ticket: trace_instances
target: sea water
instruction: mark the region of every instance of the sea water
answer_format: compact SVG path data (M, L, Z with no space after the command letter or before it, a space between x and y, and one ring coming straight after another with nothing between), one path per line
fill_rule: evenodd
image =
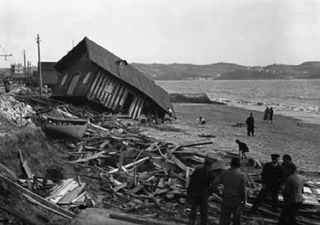
M157 84L162 87L170 93L206 93L213 100L225 103L229 105L245 108L251 110L263 111L267 107L273 107L275 113L293 117L304 120L305 122L320 123L320 79L310 80L189 80L167 81L156 81Z

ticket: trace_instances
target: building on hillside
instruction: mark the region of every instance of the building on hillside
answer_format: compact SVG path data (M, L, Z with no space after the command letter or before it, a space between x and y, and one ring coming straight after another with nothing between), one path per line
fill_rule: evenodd
M56 98L73 99L85 99L100 104L114 112L119 112L127 115L134 119L139 117L140 114L151 115L162 118L168 113L169 108L174 112L168 93L139 71L120 58L105 49L94 42L85 37L82 41L63 57L55 66L56 69L61 75L54 89L52 96Z

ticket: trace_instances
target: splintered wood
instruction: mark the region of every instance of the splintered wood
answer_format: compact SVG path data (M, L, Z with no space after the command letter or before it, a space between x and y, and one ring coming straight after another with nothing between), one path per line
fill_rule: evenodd
M202 165L206 158L211 156L195 151L191 147L213 144L211 141L184 143L177 145L161 140L142 135L137 127L123 125L115 115L97 112L87 107L80 107L53 100L32 96L20 96L20 100L34 106L36 112L35 116L45 114L67 118L74 118L89 119L88 127L84 136L79 140L74 140L67 142L69 156L69 164L76 168L78 175L86 179L86 183L70 178L64 180L52 190L50 194L46 196L46 202L41 201L41 203L54 203L70 209L89 201L92 205L129 212L156 218L168 218L172 220L185 223L190 210L186 191L190 177L196 166ZM309 198L301 211L302 213L298 220L304 224L317 224L320 219L319 203L317 197L320 198L320 183L308 182L304 197L317 196L313 201ZM244 219L247 223L270 224L276 223L275 216L279 217L279 213L275 214L270 210L271 205L268 200L257 215L249 214L250 204L249 202L246 207ZM246 178L250 202L255 198L261 186L259 182L260 171L256 173L246 173ZM220 215L220 207L222 203L221 192L210 196L209 206L210 220L216 224ZM32 174L20 152L21 162L29 179ZM217 160L217 168L223 169L227 164ZM72 216L56 208L51 208L67 216Z

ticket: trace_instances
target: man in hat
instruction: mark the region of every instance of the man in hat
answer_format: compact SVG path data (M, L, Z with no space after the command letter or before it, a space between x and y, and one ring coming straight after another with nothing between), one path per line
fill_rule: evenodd
M204 163L203 167L198 168L192 173L190 181L188 186L187 193L189 196L191 201L190 224L194 225L196 220L197 210L200 206L201 225L207 225L208 217L208 199L210 194L212 194L210 189L211 185L209 184L214 180L215 174L214 170L220 169L216 166L213 165L217 163L212 158L207 158Z
M215 186L220 183L223 185L223 200L221 210L220 225L229 225L231 220L231 214L233 219L233 225L240 225L241 222L242 206L244 206L247 200L246 191L245 180L245 176L240 170L241 162L239 157L233 157L231 161L231 168L222 172L214 182Z
M277 211L278 199L278 195L283 179L283 169L281 165L279 163L279 159L280 155L278 154L272 154L271 157L272 162L269 162L264 165L263 170L261 175L262 181L262 189L261 189L255 202L252 207L252 212L256 212L256 211L268 193L271 193L272 197L272 203L273 211Z
M242 160L244 158L248 159L247 158L245 154L247 152L249 152L249 148L248 148L247 144L246 144L243 142L242 142L238 139L237 138L235 142L238 144L239 150L239 158L240 156Z

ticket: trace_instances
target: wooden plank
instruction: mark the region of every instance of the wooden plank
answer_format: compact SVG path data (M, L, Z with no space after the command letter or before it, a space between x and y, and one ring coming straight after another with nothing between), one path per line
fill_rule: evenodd
M142 99L140 95L139 95L138 99L139 98L136 104L135 108L133 112L133 119L136 119L137 117L137 113L139 109L140 104L142 101Z
M102 150L104 151L101 151L90 156L85 158L81 158L74 161L71 161L71 163L77 163L90 161L90 160L98 158L103 157L103 154L107 151Z
M120 100L122 95L125 90L125 85L121 84L120 85L121 87L119 91L115 100L114 106L111 108L115 111L116 111L120 108L119 105Z
M144 102L145 102L144 98L143 98L140 105L137 113L136 118L139 118L143 107L144 106Z
M33 178L33 172L32 174L31 170L28 165L27 161L24 160L20 149L18 150L21 163L26 175L27 175L28 178L31 179Z
M125 169L127 169L133 166L137 166L136 165L146 161L150 159L150 157L146 157L144 158L143 158L132 163L130 163L124 166ZM108 174L112 174L117 172L120 170L117 168L112 170L108 172L106 173Z
M13 182L7 178L0 174L0 179L12 186L11 187L16 189L22 193L26 194L27 195L31 198L50 208L63 214L67 218L74 218L76 215L48 201L34 193L24 188Z
M128 114L131 118L132 117L132 113L136 103L137 99L138 99L137 96L135 96L129 108Z
M129 92L129 88L126 86L125 85L125 90L121 97L121 99L119 103L119 104L122 110L122 108L124 103L127 96Z
M96 77L97 75L97 81L93 87L93 90L91 99L95 99L96 98L96 94L99 88L99 84L101 81L103 77L102 74L101 70L98 71Z

